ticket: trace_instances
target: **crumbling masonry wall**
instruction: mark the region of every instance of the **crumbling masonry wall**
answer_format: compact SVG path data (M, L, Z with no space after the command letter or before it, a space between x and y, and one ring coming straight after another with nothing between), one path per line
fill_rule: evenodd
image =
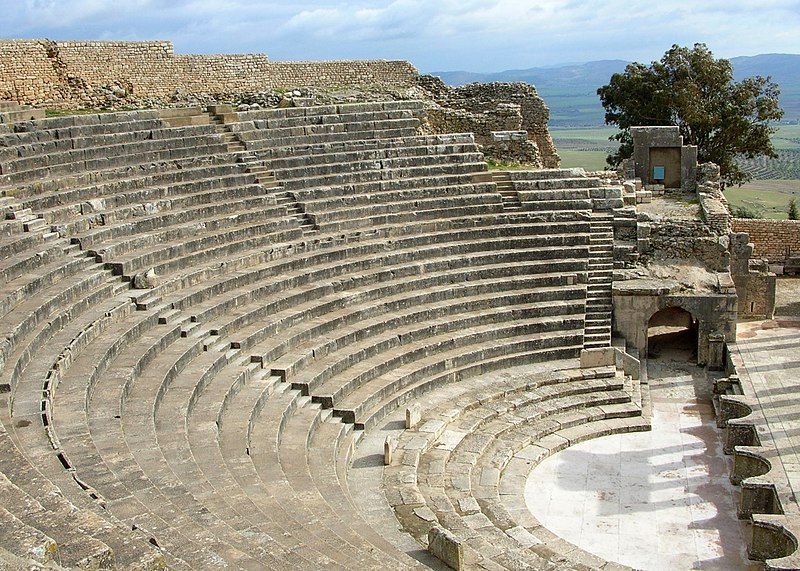
M729 241L726 235L721 236L717 234L704 222L700 220L650 220L650 249L643 258L644 261L659 260L675 260L683 259L696 261L701 263L710 270L717 272L724 272L730 269L730 255L728 251Z
M431 114L429 120L433 132L457 132L461 130L475 132L479 143L483 146L487 156L517 160L539 167L556 168L560 167L560 159L548 129L549 110L534 86L524 83L476 83L454 88L448 87L440 78L432 76L421 76L417 83L440 108ZM492 131L525 132L533 146L499 140L491 136Z
M27 105L69 106L105 103L109 89L121 99L142 100L152 104L161 101L168 102L178 93L217 95L298 87L330 87L380 84L410 87L416 84L418 72L408 61L393 61L270 62L265 54L211 55L175 55L171 41L137 42L56 42L48 40L0 40L0 99L15 100Z
M749 219L733 219L733 228L735 232L743 232L748 234L754 246L754 257L766 259L770 263L783 264L789 252L800 253L800 221L784 220Z
M537 145L542 163L545 168L557 168L560 164L560 159L547 127L549 119L549 109L534 87L525 83L496 83L475 83L456 88L450 93L449 102L450 106L464 109L473 113L482 113L496 108L499 102L509 103L519 105L522 118L520 128L528 132L531 138Z

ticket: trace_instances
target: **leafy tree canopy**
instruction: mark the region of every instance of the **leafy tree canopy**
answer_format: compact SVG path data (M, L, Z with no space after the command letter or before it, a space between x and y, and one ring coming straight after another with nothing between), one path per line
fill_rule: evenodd
M779 104L779 87L768 77L754 76L735 83L730 61L715 58L705 44L695 44L692 49L675 45L658 61L649 66L639 63L629 64L623 73L615 73L608 84L597 90L606 112L605 121L622 129L610 139L620 141L620 149L606 160L612 166L617 166L624 159L633 155L633 144L630 127L639 126L678 125L685 144L698 146L699 162L713 162L720 166L723 181L728 184L742 184L751 178L736 163L736 157L752 158L763 154L774 159L777 155L769 137L777 130L771 124L781 119L783 112Z

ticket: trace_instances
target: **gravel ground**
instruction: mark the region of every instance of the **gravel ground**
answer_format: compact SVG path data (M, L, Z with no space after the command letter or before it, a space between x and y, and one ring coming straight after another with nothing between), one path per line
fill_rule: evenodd
M637 204L637 210L652 216L668 219L698 220L700 217L700 208L695 194L670 193L672 194L661 196L654 196L651 203Z

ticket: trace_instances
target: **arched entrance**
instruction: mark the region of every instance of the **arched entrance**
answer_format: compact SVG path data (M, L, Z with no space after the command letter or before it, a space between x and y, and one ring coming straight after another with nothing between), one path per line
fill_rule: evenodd
M692 356L696 361L698 342L698 320L688 311L679 307L671 306L662 309L653 314L648 322L647 337L647 354L652 357L659 356L664 349L681 349L691 351Z

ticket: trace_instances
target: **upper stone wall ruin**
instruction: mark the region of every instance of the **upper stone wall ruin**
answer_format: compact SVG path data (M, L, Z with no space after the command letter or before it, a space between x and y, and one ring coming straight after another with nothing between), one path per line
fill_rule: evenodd
M733 219L733 225L735 232L746 232L754 246L754 255L767 260L771 263L782 264L790 254L797 255L800 251L800 221L763 219Z
M534 86L524 83L475 83L459 87L448 87L440 78L433 76L420 76L419 87L441 108L429 114L429 121L434 132L463 131L475 132L477 141L482 145L487 156L494 158L507 158L546 168L559 168L560 160L548 129L549 109ZM492 136L493 131L519 131L526 132L529 140L535 147L532 154L524 159L522 155L531 154L523 148L509 156L509 145L501 145L493 152L497 143Z
M156 103L169 100L180 94L223 94L265 91L282 88L306 87L329 87L380 84L409 87L415 84L419 72L409 62L376 60L365 61L295 62L272 62L263 54L217 55L175 55L171 41L139 42L56 42L48 40L1 40L0 45L0 99L8 99L31 105L61 107L81 105L90 106L107 101L109 90L118 98Z

